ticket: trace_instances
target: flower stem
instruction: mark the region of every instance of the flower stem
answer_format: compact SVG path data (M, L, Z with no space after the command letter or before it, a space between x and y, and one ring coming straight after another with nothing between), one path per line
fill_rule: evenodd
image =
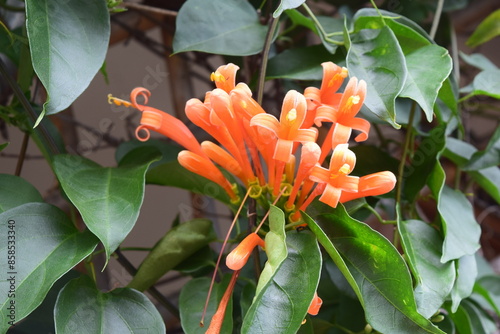
M265 80L268 60L270 48L276 28L279 22L279 17L277 18L271 17L269 29L268 29L263 50L261 64L257 92L257 101L260 105L262 104L264 89Z
M25 158L28 144L30 135L29 134L28 132L25 132L24 135L21 149L17 163L15 173L16 176L20 176L23 165Z

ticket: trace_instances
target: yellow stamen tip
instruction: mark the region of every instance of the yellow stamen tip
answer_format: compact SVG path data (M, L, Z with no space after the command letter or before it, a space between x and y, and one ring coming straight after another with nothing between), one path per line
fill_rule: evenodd
M348 75L348 69L344 67L342 67L342 70L340 75L344 78L346 78Z
M117 98L112 96L112 94L108 94L108 103L110 104L114 104L118 106L125 105L123 106L129 107L133 105L129 102L122 99Z
M358 95L353 95L355 96L351 96L350 98L352 102L352 104L358 104L360 101L360 96Z
M296 109L292 108L294 109L291 109L288 113L286 117L286 120L289 122L293 122L295 121L297 117L297 113Z
M339 173L346 175L350 173L351 172L349 164L345 164L339 169Z
M248 106L246 102L247 101L241 101L241 103L240 104L243 109L246 109Z
M211 81L218 82L225 82L226 80L224 76L220 73L216 71L217 72L212 72L210 77Z

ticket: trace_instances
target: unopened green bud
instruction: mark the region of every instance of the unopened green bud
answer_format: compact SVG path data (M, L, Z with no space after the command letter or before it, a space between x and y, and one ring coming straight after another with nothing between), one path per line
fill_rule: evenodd
M438 315L437 315L431 318L431 321L434 323L438 323L444 320L444 315L440 314Z
M373 329L373 328L370 324L366 324L365 328L364 329L364 333L367 334L372 333Z

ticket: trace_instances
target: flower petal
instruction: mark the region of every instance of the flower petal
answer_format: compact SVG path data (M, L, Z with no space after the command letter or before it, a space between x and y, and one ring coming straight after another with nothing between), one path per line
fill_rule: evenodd
M228 93L235 88L235 83L236 73L239 68L238 66L232 63L228 63L230 64L220 66L217 70L211 74L211 80L215 82L217 88L224 90Z
M361 177L359 181L358 193L342 193L341 200L342 203L355 199L370 196L375 196L384 194L389 192L395 187L396 181L396 177L392 172L388 171L384 171Z
M251 127L252 126L256 126L261 127L267 130L271 131L276 135L278 135L279 127L280 129L280 124L278 120L273 115L267 114L259 114L254 116L253 116L250 122Z
M335 187L328 184L327 184L319 200L324 203L334 208L336 207L339 201L342 191L339 189Z
M361 131L362 132L355 137L355 141L358 142L365 141L368 137L369 132L370 128L370 124L367 120L359 118L353 118L348 121L343 123L344 125L349 127L355 130Z
M276 160L284 162L289 162L292 157L293 143L294 145L293 141L278 138L276 145L276 146L273 157Z

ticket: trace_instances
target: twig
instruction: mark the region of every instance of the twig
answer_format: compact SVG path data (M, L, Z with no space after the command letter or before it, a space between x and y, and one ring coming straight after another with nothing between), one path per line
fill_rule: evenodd
M23 165L26 155L27 148L29 141L29 133L25 131L22 144L17 163L15 173L16 176L20 176Z
M127 2L123 2L119 5L128 8L149 12L166 16L175 17L176 17L178 13L179 12L152 6L136 3Z

